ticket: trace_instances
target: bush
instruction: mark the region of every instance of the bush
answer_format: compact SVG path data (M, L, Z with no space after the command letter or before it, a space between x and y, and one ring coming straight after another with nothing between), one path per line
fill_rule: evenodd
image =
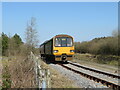
M99 38L96 38L88 42L76 43L74 44L76 44L75 47L76 45L75 50L77 53L88 53L95 54L99 55L97 54L108 55L120 55L118 53L120 50L120 48L118 46L118 37L103 37Z

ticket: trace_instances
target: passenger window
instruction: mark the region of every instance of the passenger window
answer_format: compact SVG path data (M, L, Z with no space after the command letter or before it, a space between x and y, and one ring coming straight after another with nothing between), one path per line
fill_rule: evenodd
M66 38L62 38L61 41L62 39L62 46L65 47L67 46Z
M72 38L67 38L67 46L72 46Z
M61 37L59 38L55 38L55 46L62 47L71 47L72 45L72 38L65 37Z
M61 46L61 42L60 38L56 38L55 42L55 46Z

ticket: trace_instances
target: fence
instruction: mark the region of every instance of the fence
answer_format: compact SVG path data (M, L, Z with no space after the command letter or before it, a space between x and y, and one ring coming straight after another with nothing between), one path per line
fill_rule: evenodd
M30 56L29 57L30 59L34 61L35 65L34 67L35 73L35 80L38 88L43 88L41 89L45 88L43 89L47 88L51 88L51 82L50 73L49 69L43 69L41 66L41 59L40 59L37 57L31 52Z

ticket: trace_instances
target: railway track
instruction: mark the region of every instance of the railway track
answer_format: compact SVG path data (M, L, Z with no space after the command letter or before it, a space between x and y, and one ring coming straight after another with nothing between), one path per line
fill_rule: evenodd
M120 79L120 75L112 74L108 72L103 71L96 69L95 69L81 65L79 63L79 65L71 62L67 62L70 64L84 69L92 71L98 73L106 75L111 77L114 78Z
M114 89L118 89L119 90L120 88L119 82L120 78L120 76L118 75L113 74L106 72L105 72L95 69L88 67L86 67L82 65L70 62L67 63L69 64L64 64L58 63L58 64L67 69L72 71L85 77L91 79L89 80L94 80L94 81L102 83L104 85L105 85L110 88Z

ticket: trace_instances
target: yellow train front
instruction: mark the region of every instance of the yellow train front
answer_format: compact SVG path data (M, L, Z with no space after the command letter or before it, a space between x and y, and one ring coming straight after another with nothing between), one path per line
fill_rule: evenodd
M45 58L57 61L63 61L72 60L73 59L74 51L73 37L72 37L68 35L56 35L56 36L40 45L40 51L41 57L47 57Z

